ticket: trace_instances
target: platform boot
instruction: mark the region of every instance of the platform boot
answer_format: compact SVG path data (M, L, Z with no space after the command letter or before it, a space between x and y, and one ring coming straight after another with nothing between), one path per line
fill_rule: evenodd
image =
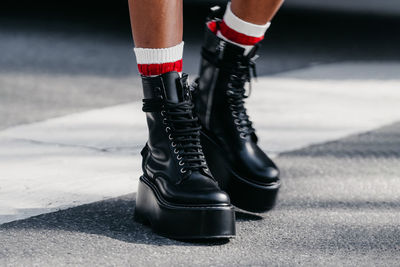
M255 130L245 108L245 100L248 96L246 87L251 86L251 76L256 74L253 59L256 55L257 45L245 56L243 48L223 40L206 26L205 40L202 49L202 57L199 77L193 85L196 89L194 93L194 99L196 110L202 125L201 140L207 162L212 174L219 183L220 187L229 194L232 204L242 209L253 212L264 212L269 210L274 206L280 186L279 171L274 163L257 144L258 140ZM211 18L216 28L220 19L213 17Z
M200 125L198 119L194 113L194 105L192 101L191 90L188 84L186 74L181 75L177 72L171 72L153 77L142 77L144 94L143 109L146 114L149 133L148 141L141 153L143 159L142 164L143 174L140 178L135 210L135 220L150 224L154 232L170 238L179 239L228 238L235 235L235 214L228 195L221 190L209 171L205 160L200 141Z

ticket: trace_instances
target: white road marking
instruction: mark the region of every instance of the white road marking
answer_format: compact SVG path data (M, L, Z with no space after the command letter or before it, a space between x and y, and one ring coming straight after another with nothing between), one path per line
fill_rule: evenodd
M10 128L0 132L0 224L60 209L79 205L134 192L137 186L137 180L141 173L139 152L147 138L147 130L140 102L95 110L48 120L42 122ZM367 131L400 120L400 64L352 64L348 63L314 67L309 69L291 72L271 77L263 77L255 84L248 106L249 112L255 123L262 147L273 154L343 137L347 135Z

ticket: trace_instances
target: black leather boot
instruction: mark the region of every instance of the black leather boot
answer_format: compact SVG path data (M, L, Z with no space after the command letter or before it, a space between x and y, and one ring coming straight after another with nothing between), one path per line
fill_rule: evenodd
M143 157L142 166L144 174L140 179L136 202L135 217L138 221L149 223L156 233L172 238L181 239L216 238L227 238L235 235L235 214L228 195L220 189L208 169L200 142L200 125L197 118L194 114L194 106L191 95L191 91L187 83L187 74L183 74L182 79L177 72L171 72L155 77L143 77L144 104L143 109L146 113L149 135L148 141L141 153Z
M194 94L196 109L203 126L201 138L203 147L207 162L212 174L219 183L220 187L229 194L232 204L242 209L255 212L262 212L271 209L274 205L280 185L279 170L269 157L263 152L257 144L258 139L252 124L246 112L245 103L246 94L245 85L250 82L251 74L255 74L255 65L251 58L255 56L257 45L247 56L243 55L244 49L219 38L206 27L205 41L203 46L200 76L194 84L197 88Z

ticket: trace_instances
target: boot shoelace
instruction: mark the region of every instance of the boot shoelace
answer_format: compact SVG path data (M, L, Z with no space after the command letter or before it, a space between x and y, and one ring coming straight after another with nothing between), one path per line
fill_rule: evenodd
M193 116L194 104L188 101L186 101L175 103L165 100L164 109L161 114L164 118L163 123L167 126L165 128L177 159L181 168L181 173L191 172L203 169L207 169L207 166L200 142L200 133L201 127L198 121L198 117Z
M234 118L234 122L238 131L240 132L240 137L245 138L255 132L255 130L252 125L252 123L247 113L247 109L245 107L245 100L251 93L251 76L250 69L252 69L254 77L256 77L255 66L254 62L249 59L248 60L244 60L245 64L239 64L239 66L232 71L229 77L228 88L226 92L228 99L229 106L231 113ZM247 96L245 86L247 82L249 85L249 93Z
M200 132L201 128L198 117L193 115L194 105L191 101L184 101L176 103L166 100L156 99L144 99L144 111L154 111L154 109L161 109L161 115L163 118L163 123L165 126L165 130L171 143L172 148L180 167L180 172L185 175L184 179L190 176L192 171L208 170L200 141Z

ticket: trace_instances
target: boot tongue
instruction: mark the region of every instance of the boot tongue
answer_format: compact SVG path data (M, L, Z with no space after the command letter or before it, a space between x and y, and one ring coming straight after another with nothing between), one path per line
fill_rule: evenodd
M164 93L166 99L172 102L178 103L187 100L189 100L190 96L190 92L189 89L185 85L187 81L187 74L183 74L181 78L178 72L170 72L162 75L162 78L164 85L165 90Z

